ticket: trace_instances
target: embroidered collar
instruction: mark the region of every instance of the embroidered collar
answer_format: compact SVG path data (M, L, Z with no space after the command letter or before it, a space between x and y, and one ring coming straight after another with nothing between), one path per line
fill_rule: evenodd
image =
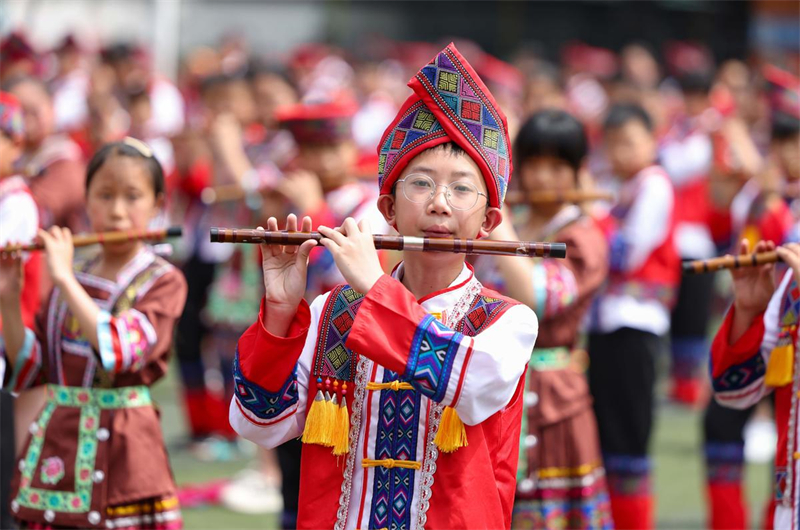
M462 270L453 282L446 288L429 294L417 301L430 313L443 313L452 309L466 293L474 291L476 283L480 287L480 283L475 277L473 267L469 264L465 262ZM402 262L392 271L392 276L396 279L401 280L404 273L404 263Z

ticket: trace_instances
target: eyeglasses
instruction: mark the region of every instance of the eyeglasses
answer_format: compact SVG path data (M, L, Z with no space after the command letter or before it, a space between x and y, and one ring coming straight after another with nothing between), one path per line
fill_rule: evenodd
M486 194L479 192L475 185L466 181L458 181L445 185L437 185L429 176L422 174L412 174L396 181L403 184L403 194L410 201L418 204L425 203L433 199L438 188L443 186L446 190L445 197L449 205L455 210L469 210L477 204L479 195L488 198Z

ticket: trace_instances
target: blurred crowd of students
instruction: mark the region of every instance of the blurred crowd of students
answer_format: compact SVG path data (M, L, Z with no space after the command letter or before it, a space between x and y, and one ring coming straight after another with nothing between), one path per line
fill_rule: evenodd
M652 527L654 506L649 451L656 399L656 366L668 357L668 399L702 412L708 522L712 528L745 528L751 523L742 488L746 424L755 421L771 430L769 405L738 412L722 408L709 398L708 355L711 329L731 297L719 275L680 277L680 260L707 258L736 249L738 240L798 241L800 208L800 55L717 62L708 48L695 42L669 42L658 50L633 42L618 52L577 42L564 45L554 63L536 47L525 47L504 62L466 41L457 43L492 92L508 118L512 141L516 138L514 187L527 193L542 188L610 191L616 200L532 207L523 201L511 207L520 236L556 240L563 225L547 223L570 216L592 220L586 262L595 261L592 270L549 271L547 281L562 286L542 294L525 283L515 298L541 304L541 331L550 324L568 327L568 340L553 338L553 346L566 346L570 374L588 372L588 379L568 377L546 389L556 407L584 399L580 413L596 417L600 450L581 455L602 454L611 509L617 527ZM346 217L369 218L377 231L390 231L375 207L378 142L408 94L407 80L441 48L438 44L394 42L376 38L351 51L324 44L305 44L282 56L249 49L245 39L231 34L217 46L196 48L184 57L175 83L154 70L152 51L134 44L113 44L96 50L70 34L52 49L38 49L21 30L5 35L0 46L0 88L18 98L25 118L22 151L14 170L23 175L37 206L40 227L67 226L77 232L86 230L84 182L87 163L100 146L129 136L147 142L165 170L168 208L158 223L184 227L169 259L181 267L188 283L187 303L177 327L176 349L189 447L200 460L229 459L242 448L227 420L233 387L232 361L239 335L252 323L261 292L259 258L256 246L212 245L207 237L211 226L254 227L292 212L310 215L316 225L338 226ZM255 468L242 474L220 493L231 508L251 512L283 510L283 527L291 527L296 513L298 442L259 454ZM308 301L342 281L328 253L314 250L309 275ZM574 181L525 176L525 162L538 156L565 162L574 172ZM563 111L585 130L557 135L559 124L545 123L553 110ZM523 500L539 482L533 461L518 482L518 497ZM520 290L514 273L494 264L500 291ZM554 320L578 303L569 324ZM520 443L529 449L538 443L531 430ZM44 296L50 289L45 276L38 289ZM548 420L558 424L570 418L557 414ZM512 228L503 232L511 240L518 235ZM541 129L553 136L542 142Z

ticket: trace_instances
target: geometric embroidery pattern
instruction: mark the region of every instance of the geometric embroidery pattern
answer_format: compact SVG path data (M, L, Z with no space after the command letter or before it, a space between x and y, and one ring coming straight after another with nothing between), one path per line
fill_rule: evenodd
M502 117L480 85L448 47L416 74L416 79L436 104L436 112L447 117L448 122L458 129L460 138L451 140L462 144L466 143L474 149L491 174L487 179L487 185L493 185L496 197L502 204L510 176L510 153L507 134ZM442 143L441 138L448 136L439 120L421 99L414 103L400 116L392 129L387 132L379 149L379 186L382 188L387 175L391 175L397 162L413 149L428 142Z
M485 296L478 296L473 302L464 319L456 326L456 330L467 336L473 337L480 333L482 330L493 322L510 306L509 302L504 300Z
M258 418L266 420L276 418L282 414L289 408L297 403L299 394L295 372L287 379L282 388L274 393L268 392L260 386L248 380L243 376L239 360L239 352L237 347L233 366L234 374L234 392L240 404Z
M420 404L421 394L413 390L381 391L380 404L375 453L377 459L413 460L417 450ZM376 467L375 472L371 528L389 528L405 530L411 527L410 499L412 498L415 473L414 469ZM398 374L385 369L383 381L390 382L398 380Z
M763 357L758 351L754 355L742 363L732 366L727 369L718 377L712 379L712 385L715 391L719 392L739 390L745 388L765 375L766 371L766 365Z
M506 133L501 116L476 81L448 47L436 56L432 62L422 68L416 77L440 109L459 130L465 139L479 154L491 170L499 199L503 201L509 178L510 160Z
M429 314L420 324L416 330L409 355L408 365L405 374L407 379L412 381L421 393L427 397L437 402L442 401L445 394L456 352L460 345L462 334L449 328Z
M342 381L354 381L356 368L359 356L344 346L355 318L364 296L346 285L339 285L331 293L324 307L320 327L324 331L319 334L314 363L313 372L313 378L332 378Z
M780 325L788 327L789 326L796 325L800 316L800 290L794 278L786 290L786 293L782 302L780 317Z

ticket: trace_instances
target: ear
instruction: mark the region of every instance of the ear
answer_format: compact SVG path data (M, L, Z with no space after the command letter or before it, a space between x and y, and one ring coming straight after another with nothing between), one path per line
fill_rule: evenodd
M390 194L384 194L379 196L377 204L379 210L389 226L396 230L397 230L396 219L396 206L395 197Z
M498 208L494 207L488 207L486 210L484 220L481 226L478 237L480 239L486 238L496 227L500 225L503 219L502 211Z
M164 211L165 203L165 194L163 193L159 193L156 197L154 207L156 211L156 212L160 212Z

